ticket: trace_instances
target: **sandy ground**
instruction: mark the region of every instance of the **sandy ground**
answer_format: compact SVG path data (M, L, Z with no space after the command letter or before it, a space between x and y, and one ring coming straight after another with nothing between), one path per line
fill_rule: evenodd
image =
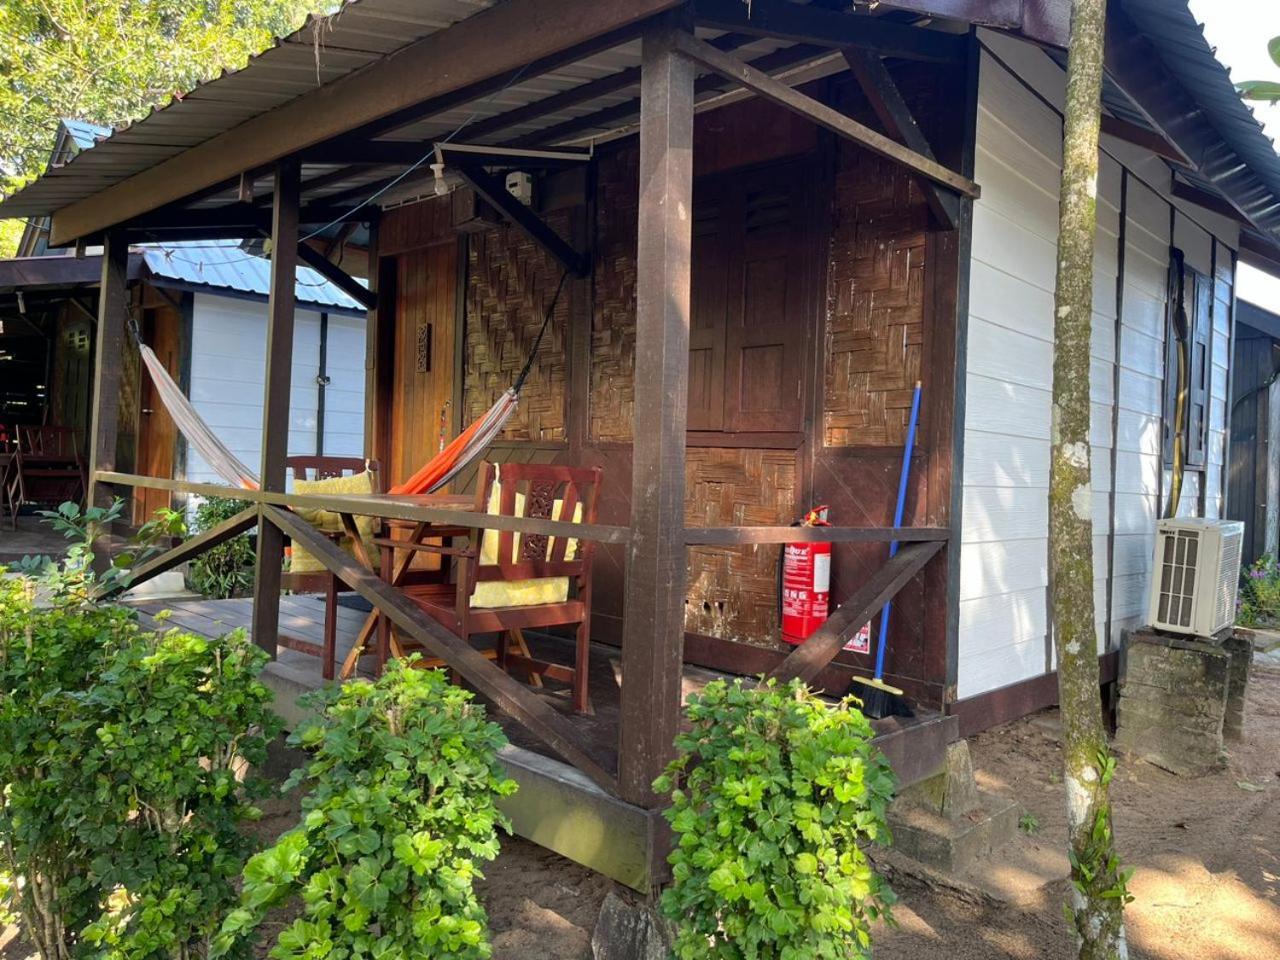
M1113 790L1118 840L1124 861L1137 869L1130 888L1138 899L1127 910L1131 957L1155 960L1269 960L1280 957L1280 665L1257 669L1250 689L1244 742L1232 745L1228 769L1197 780L1181 779L1143 762L1123 762ZM1065 832L1056 713L1047 712L981 735L970 742L982 788L1015 797L1035 821L1035 831L1021 834L1015 846L966 876L947 882L886 864L900 898L897 929L879 928L874 939L876 960L979 960L986 957L1049 960L1074 956L1061 908L1066 892ZM590 933L610 882L518 838L509 838L498 861L489 865L480 891L490 911L495 960L590 960ZM292 798L272 802L259 828L267 836L288 828L296 814ZM29 954L12 929L0 933L0 960L19 960Z

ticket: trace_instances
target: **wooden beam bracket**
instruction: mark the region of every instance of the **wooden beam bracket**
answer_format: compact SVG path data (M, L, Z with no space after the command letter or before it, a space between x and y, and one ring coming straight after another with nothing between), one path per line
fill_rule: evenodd
M860 87L887 133L905 146L931 161L936 161L932 148L918 125L897 85L877 52L865 50L846 48L842 53ZM944 188L924 177L920 177L919 182L932 216L942 229L955 229L960 219L960 198L956 193Z
M500 212L576 277L587 277L591 268L589 256L577 251L564 240L534 212L510 194L502 183L478 165L462 164L452 166L476 191L483 199Z
M246 509L202 533L187 539L177 546L133 568L124 582L116 584L113 589L98 592L99 599L105 599L121 591L132 588L180 565L253 527L257 521L257 506Z
M794 649L769 675L783 683L798 678L809 683L832 661L851 637L941 550L944 541L923 541L906 544L847 601L838 608L823 625L802 644Z
M931 158L905 146L802 93L737 58L722 52L689 34L681 32L676 35L675 46L680 53L727 78L734 80L762 97L798 114L816 124L902 165L923 177L964 196L977 199L981 192L979 185L970 179L945 167Z
M356 280L305 241L298 244L298 255L301 260L350 297L368 310L376 307L378 300L377 294Z

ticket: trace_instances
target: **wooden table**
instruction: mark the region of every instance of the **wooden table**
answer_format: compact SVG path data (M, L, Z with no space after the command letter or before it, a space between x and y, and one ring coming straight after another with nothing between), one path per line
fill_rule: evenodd
M402 541L407 547L404 558L397 566L394 561L396 547L384 545L391 537L379 538L375 541L382 550L381 577L393 586L400 586L411 569L414 558L419 550L413 549L428 539L456 535L461 529L455 524L389 519L372 509L367 515L378 517L391 525L388 530L409 530L409 536ZM354 674L360 658L376 630L379 636L378 659L380 672L389 656L399 657L403 654L386 618L375 609L367 619L344 662L339 677L344 680ZM475 496L465 494L439 494L407 495L386 493L362 495L360 500L391 504L430 507L469 512L476 510ZM377 572L356 526L355 518L358 514L338 511L344 530L351 541L356 559L372 572ZM447 576L443 562L442 571Z

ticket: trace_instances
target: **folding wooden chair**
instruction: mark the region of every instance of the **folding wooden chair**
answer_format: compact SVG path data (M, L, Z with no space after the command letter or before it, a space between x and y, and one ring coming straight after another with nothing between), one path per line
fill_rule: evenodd
M25 504L55 507L66 501L82 503L87 487L86 465L80 454L74 430L68 427L20 425L16 429L16 436L4 483L5 505L10 514L12 528L16 530L19 509Z
M333 572L326 570L287 572L282 575L282 587L296 593L323 593L325 602L323 632L321 644L281 632L277 638L280 646L322 659L322 677L327 680L335 679L336 637L339 583ZM355 475L366 470L370 471L375 494L381 489L377 462L351 457L297 456L287 458L286 466L295 480L326 480ZM326 536L336 542L341 542L346 535L345 531L324 531Z
M407 548L452 556L456 562L456 583L405 584L402 591L428 615L465 641L478 634L495 634L497 643L484 653L505 669L515 668L533 678L547 677L569 684L574 712L590 712L588 682L593 542L563 537L486 530L478 527L469 530L469 545L460 548L419 542ZM550 465L485 463L476 490L475 513L595 523L602 470ZM534 658L524 640L523 629L575 626L575 654L572 666ZM403 540L376 540L383 553L383 571L390 571L390 553L407 547ZM442 660L427 660L423 666L442 666ZM380 657L386 658L387 641L380 643Z

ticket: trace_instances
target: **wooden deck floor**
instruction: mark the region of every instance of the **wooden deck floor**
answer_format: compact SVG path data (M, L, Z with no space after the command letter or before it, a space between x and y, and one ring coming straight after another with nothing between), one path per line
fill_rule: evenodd
M607 769L616 770L620 713L621 656L618 648L598 643L591 648L590 691L594 713L589 716L575 716L569 708L568 689L549 680L540 695L570 720L581 735L581 740ZM955 739L954 720L935 713L924 713L913 718L890 718L874 721L880 745L904 783L914 782L937 771L946 742ZM169 611L168 623L204 635L218 635L237 628L248 629L251 621L251 598L223 600L150 600L135 604L145 625L159 625L153 616L163 610ZM280 631L319 644L323 625L323 601L319 596L287 595L281 599ZM288 682L294 689L317 689L322 683L319 658L281 648L276 662L269 667L270 676ZM526 637L535 655L568 664L572 662L572 644L566 639L527 631ZM359 610L339 606L337 644L339 664L345 657L367 615ZM494 713L513 744L547 757L555 756L544 744L513 721ZM696 692L713 679L730 675L690 665L684 667L684 696ZM362 659L362 675L369 675L372 659Z

